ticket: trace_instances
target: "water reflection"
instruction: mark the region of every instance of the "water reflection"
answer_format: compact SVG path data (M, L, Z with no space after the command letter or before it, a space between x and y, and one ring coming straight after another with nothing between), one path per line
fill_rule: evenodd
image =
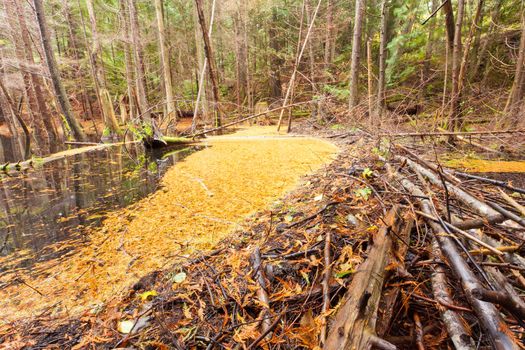
M8 255L16 251L29 250L35 254L22 265L31 264L35 259L42 260L51 258L59 252L46 251L45 247L52 243L72 238L84 240L85 227L99 224L107 211L126 206L156 190L162 176L170 166L197 150L197 147L179 148L152 152L144 150L141 144L129 144L125 146L116 146L93 152L82 154L45 164L41 167L14 176L5 174L0 175L0 255Z

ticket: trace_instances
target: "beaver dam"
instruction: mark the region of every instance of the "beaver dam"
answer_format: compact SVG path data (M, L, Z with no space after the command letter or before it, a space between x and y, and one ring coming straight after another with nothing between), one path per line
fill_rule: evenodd
M69 192L55 205L61 214L57 217L51 212L24 214L9 214L8 218L17 228L15 240L28 241L1 258L2 271L0 277L0 307L2 311L2 323L42 313L74 315L87 310L95 310L104 302L122 293L144 275L167 266L174 257L187 255L197 250L209 249L233 229L242 227L244 218L255 211L265 209L280 196L298 184L300 177L316 170L331 160L338 149L330 143L316 139L279 136L263 128L254 128L237 134L213 138L200 144L198 150L178 150L179 158L164 174L158 189L152 177L158 177L156 166L165 166L168 156L161 162L149 161L141 175L130 171L122 172L122 150L107 150L107 158L89 163L89 155L84 155L84 164L73 163L73 169L91 166L91 171L80 171L66 178L78 186L96 188L75 197L86 205L76 207L70 201ZM38 199L54 190L45 188L29 174L9 179L3 187L7 196L19 186L30 192L32 183L39 193L28 206L36 204ZM99 225L84 226L84 221L101 217L101 212L95 211L82 220L82 214L105 201L111 201L115 196L122 209L112 211L105 207L104 218ZM41 229L49 230L73 221L72 237L56 237L64 234L64 230L55 230L56 234L43 241ZM133 198L140 198L144 193L129 193L130 189L153 192L132 205ZM63 176L61 165L49 173ZM24 210L20 201L19 206L10 208L11 212ZM38 175L45 178L47 172Z

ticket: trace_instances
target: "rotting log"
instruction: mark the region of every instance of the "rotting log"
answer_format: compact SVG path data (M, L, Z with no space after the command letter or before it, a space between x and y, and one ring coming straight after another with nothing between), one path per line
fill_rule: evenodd
M508 326L503 320L498 310L493 304L477 299L473 294L473 290L483 287L476 276L461 255L450 235L446 233L440 225L431 220L427 220L439 244L442 253L456 276L460 281L468 301L479 320L481 325L489 337L495 349L502 350L515 350L519 349L517 342ZM405 190L418 197L425 197L425 194L415 185L412 182L398 174L392 174L398 179ZM424 198L418 198L422 211L429 215L433 215L429 199ZM485 215L490 215L492 211L488 211ZM477 209L487 209L483 207ZM423 169L427 173L427 169ZM431 176L436 176L430 173Z
M392 287L387 287L383 290L376 328L376 332L379 337L383 337L387 332L389 330L392 318L396 311L394 306L401 290L399 283L395 283ZM414 219L403 218L405 221L404 227L399 233L398 239L393 242L393 253L388 264L393 264L399 267L397 268L405 270L405 260L410 240L410 233L414 225Z
M375 330L377 315L385 273L385 268L392 245L391 231L399 232L400 224L398 219L399 207L394 206L388 213L385 219L385 224L373 238L373 243L368 254L368 258L360 266L356 272L340 307L330 328L324 348L326 350L360 349L364 350L374 347L385 349L397 349L394 345L378 337Z

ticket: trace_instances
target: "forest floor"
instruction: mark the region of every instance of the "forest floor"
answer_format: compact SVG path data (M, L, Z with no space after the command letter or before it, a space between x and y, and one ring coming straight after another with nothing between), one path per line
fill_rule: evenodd
M504 274L505 287L509 287L518 295L525 290L525 280L521 274L525 269L521 254L525 239L515 221L489 218L481 219L478 210L466 205L459 196L449 194L452 184L442 190L437 183L427 184L427 178L411 168L415 153L438 167L438 173L480 200L495 203L518 216L525 203L523 195L503 188L514 201L514 206L502 198L498 188L483 181L468 179L458 182L454 172L445 173L440 164L459 166L476 172L500 170L507 158L519 158L525 140L522 134L511 141L505 136L489 143L515 147L510 155L480 153L471 145L408 139L386 142L365 131L319 128L305 122L294 131L324 138L337 145L340 151L333 162L305 178L302 185L271 206L249 217L243 224L208 250L173 257L171 266L164 266L141 278L125 295L115 296L102 306L74 317L66 318L43 313L36 317L7 324L0 329L0 340L10 348L69 348L208 349L217 348L276 349L321 348L321 340L327 338L325 349L342 340L354 341L356 330L346 328L345 308L358 312L356 325L361 318L367 321L379 338L400 348L411 349L423 344L430 349L447 349L458 339L484 350L499 336L517 344L523 341L523 325L516 310L497 306L503 316L493 317L496 327L508 336L490 334L470 291L466 295L462 286L465 276L459 276L454 264L443 264L441 254L434 244L435 239L445 240L421 212L430 197L437 213L450 213L462 223L471 223L479 240L460 238L465 251L459 254L463 260L474 255L467 266L476 279L489 276L482 285L494 286L494 278ZM453 313L466 329L456 339L442 315ZM515 161L510 168L513 179L506 184L517 186L523 181L523 162ZM235 189L241 191L259 185L244 177ZM415 182L425 193L410 192L404 179ZM367 275L370 263L381 262L377 275ZM268 170L262 164L258 171L277 171L275 162L270 162ZM496 253L479 245L486 238ZM162 227L150 219L141 226ZM484 167L471 166L481 159ZM450 294L439 295L439 287ZM367 335L361 338L370 341L376 339ZM383 255L377 252L384 245ZM489 316L492 309L484 310Z

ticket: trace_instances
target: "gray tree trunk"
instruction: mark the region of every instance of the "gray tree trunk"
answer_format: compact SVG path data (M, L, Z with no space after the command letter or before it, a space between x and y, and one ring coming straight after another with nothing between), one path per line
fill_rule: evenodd
M44 52L57 98L65 119L69 125L75 138L79 141L86 141L87 138L79 122L73 113L67 94L61 80L58 68L51 43L43 6L42 0L34 0L34 5L42 42Z

